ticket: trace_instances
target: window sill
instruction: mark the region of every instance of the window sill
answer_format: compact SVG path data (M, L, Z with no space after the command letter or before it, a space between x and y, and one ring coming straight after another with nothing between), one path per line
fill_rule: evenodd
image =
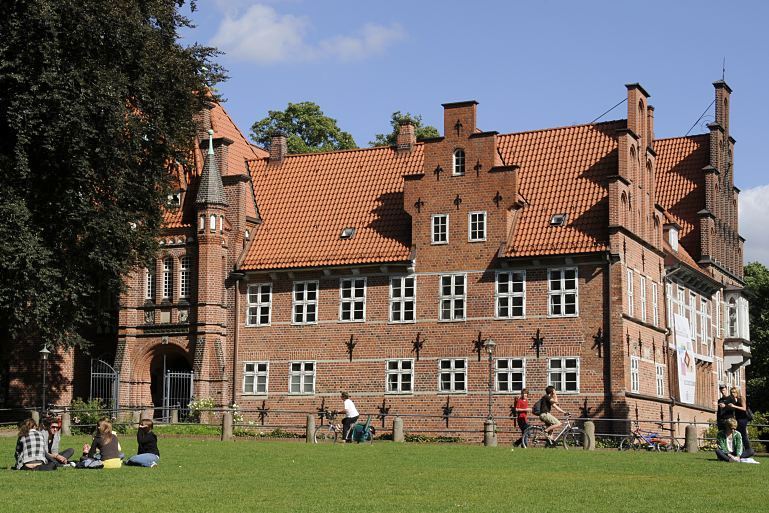
M265 393L247 393L243 392L245 393L241 393L241 398L244 399L267 399L269 394Z
M546 317L550 319L563 318L577 318L579 317L579 313L575 313L577 314L571 314L555 315L550 314Z
M315 394L315 392L290 392L289 391L288 396L295 396L299 397L306 396L314 396Z
M466 395L469 393L466 391L439 391L438 390L437 395Z
M253 328L270 327L271 325L271 323L265 324L250 324L246 323L242 326L249 328Z
M384 393L387 396L413 396L414 392L413 391L405 392L390 392L388 391Z
M455 323L466 322L466 319L464 318L460 319L439 319L438 322L441 323Z
M400 325L403 324L414 324L416 323L416 319L412 320L404 321L394 321L392 320L388 321L388 324Z
M448 241L442 242L433 242L435 241L431 242L431 245L436 246L444 245L448 245Z
M338 323L347 324L365 323L366 321L365 319L359 320L341 320L341 319L337 321Z
M292 322L291 325L292 326L298 327L312 325L316 325L319 323L316 321L312 322L300 323L296 323Z
M502 317L495 317L492 319L500 321L521 320L525 320L527 316L522 316Z
M468 239L468 243L480 243L485 242L488 240L484 238L485 239Z

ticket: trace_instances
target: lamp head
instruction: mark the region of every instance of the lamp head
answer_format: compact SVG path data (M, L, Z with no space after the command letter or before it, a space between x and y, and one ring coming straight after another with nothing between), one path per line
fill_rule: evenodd
M492 339L490 338L485 340L483 345L489 354L492 354L494 349L496 345L496 342Z
M41 356L42 360L46 361L51 353L47 348L47 345L44 345L42 350L38 351Z

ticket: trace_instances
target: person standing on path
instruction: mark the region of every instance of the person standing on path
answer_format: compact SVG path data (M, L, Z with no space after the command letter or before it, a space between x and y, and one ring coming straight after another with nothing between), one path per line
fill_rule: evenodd
M521 432L521 437L513 443L514 446L521 446L524 431L528 425L527 415L531 410L528 404L528 392L527 388L523 388L519 397L516 398L514 402L514 410L516 418L516 422Z
M348 443L353 441L347 437L350 430L355 424L359 417L359 413L355 405L347 392L341 392L341 398L343 399L344 403L345 418L343 420L343 439Z

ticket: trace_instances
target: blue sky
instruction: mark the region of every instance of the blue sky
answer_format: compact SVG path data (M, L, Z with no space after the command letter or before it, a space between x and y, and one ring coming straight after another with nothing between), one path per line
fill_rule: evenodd
M511 132L589 122L625 97L624 83L640 82L651 95L650 103L655 106L655 130L658 138L684 135L713 100L713 81L721 78L722 64L726 58L726 80L732 88L731 135L736 138L735 182L741 189L741 232L748 240L745 259L769 263L769 230L760 228L769 213L769 180L762 150L769 135L769 30L769 2L661 1L634 2L572 1L469 1L225 0L198 0L198 11L191 16L198 28L184 33L186 43L196 42L217 46L226 53L219 59L232 77L220 86L226 109L245 133L270 110L282 110L288 102L314 101L363 147L378 133L388 131L390 114L397 109L422 115L426 123L442 128L442 102L474 99L479 101L478 124L481 129ZM712 108L691 132L705 132L704 125L713 119ZM602 119L625 118L624 104Z

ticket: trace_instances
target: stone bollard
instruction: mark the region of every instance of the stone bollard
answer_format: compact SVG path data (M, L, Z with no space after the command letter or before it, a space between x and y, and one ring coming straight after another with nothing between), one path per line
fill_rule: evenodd
M595 425L593 421L589 420L584 422L584 431L583 448L586 450L595 450Z
M140 422L141 418L141 414L142 412L138 410L133 410L131 413L132 416L131 419L132 424L135 428Z
M223 413L222 420L222 426L221 441L228 441L233 440L233 416L232 411L228 410Z
M488 420L484 421L484 433L483 442L484 446L497 447L497 439L495 431L495 422L489 418Z
M38 410L29 410L29 414L33 421L37 424L39 424L40 420L40 414Z
M61 428L61 434L65 436L71 436L71 416L70 412L66 411L62 413L61 418L62 423Z
M685 444L686 452L693 453L698 452L697 430L696 425L690 424L685 427Z
M154 419L154 408L148 408L143 411L143 416L140 418Z
M403 425L403 419L400 417L395 417L393 421L393 442L403 443L405 440Z
M315 421L315 416L309 413L306 417L306 443L314 443Z
M179 421L179 410L177 409L173 409L172 411L171 409L170 423L173 424L177 424Z

